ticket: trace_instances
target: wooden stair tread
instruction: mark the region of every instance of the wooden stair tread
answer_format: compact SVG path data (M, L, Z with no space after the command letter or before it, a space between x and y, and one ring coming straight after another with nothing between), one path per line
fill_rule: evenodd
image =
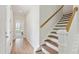
M71 15L63 15L63 17L69 17L73 15Z
M58 41L58 40L52 38L48 38L45 40L50 40L59 44Z
M70 14L63 14L66 15L72 15L72 13L68 13Z
M72 15L63 15L63 17L70 17Z
M67 24L69 22L64 22L60 23L60 22L56 24Z
M58 21L61 22L69 21L69 19L65 19L63 20Z
M63 17L70 17L72 15L63 15Z
M39 50L35 52L38 54L46 54L41 50Z
M43 44L42 47L43 48L51 54L58 54L58 52L53 49L49 47L45 44Z
M53 45L57 47L58 47L58 44L56 42L49 40L45 40L45 42L48 42Z
M65 18L70 18L72 16L63 16L63 20Z
M73 15L71 14L67 14L63 15L63 17L69 17Z
M69 19L71 16L67 17L63 17L63 19Z
M56 27L66 27L66 25L56 25Z
M55 28L52 30L65 30L65 28Z
M47 36L53 38L58 39L58 37L53 35L49 35Z
M59 22L69 22L69 19L62 19L64 20L60 20Z
M57 32L53 32L53 30L51 33L57 34Z
M51 33L48 35L56 36L57 38L58 34Z
M70 21L65 19L65 21L63 20L61 20L57 23L63 23L68 22Z

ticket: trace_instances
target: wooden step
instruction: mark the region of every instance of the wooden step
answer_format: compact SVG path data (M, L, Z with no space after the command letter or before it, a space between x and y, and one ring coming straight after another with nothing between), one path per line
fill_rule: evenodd
M38 50L37 52L36 50L36 54L45 54L42 50Z
M56 42L49 40L45 40L45 42L51 43L50 44L55 46L58 47L58 44Z
M58 36L58 34L57 34L51 33L47 35Z
M53 49L49 47L45 44L43 44L42 47L44 49L47 51L51 54L58 54L58 52Z
M71 13L69 14L65 14L62 16L71 16L73 14Z
M59 26L55 26L54 28L61 29L66 29L66 24L65 26L61 25L57 25ZM59 27L60 26L62 27Z
M64 21L62 20L57 23L65 23L65 24L69 22L70 21Z
M64 19L62 20L58 21L60 22L68 22L70 20L68 19Z
M72 16L64 16L63 19L67 19L71 17Z
M61 20L57 23L66 23L70 21L65 21Z
M70 17L72 15L63 15L63 17Z
M56 24L67 24L69 22L59 22Z
M72 16L63 16L63 19L67 19L71 17Z
M61 23L70 22L68 21L70 20L66 21L61 20L57 23ZM61 21L62 22L60 22L60 21Z
M58 37L53 35L49 35L47 36L53 38L58 39Z
M69 14L65 14L62 16L71 16L72 14L73 13Z
M63 17L70 17L72 15L63 15Z
M57 51L59 51L58 47L55 46L47 42L45 42L46 45L51 48Z
M56 34L58 33L53 31L50 33Z
M57 25L54 27L66 27L66 25Z
M69 18L64 17L63 20L64 21L69 21Z
M67 28L55 28L52 30L65 30Z
M66 22L70 20L68 19L64 19L62 20L58 21L60 22Z
M45 40L50 40L59 44L58 40L50 37L49 37Z

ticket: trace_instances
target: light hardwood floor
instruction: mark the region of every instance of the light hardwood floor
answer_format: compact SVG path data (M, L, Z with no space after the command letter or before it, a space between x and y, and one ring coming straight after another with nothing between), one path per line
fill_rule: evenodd
M33 54L33 48L30 44L26 39L23 39L23 47L19 48L16 47L15 40L13 42L12 51L11 49L11 54Z

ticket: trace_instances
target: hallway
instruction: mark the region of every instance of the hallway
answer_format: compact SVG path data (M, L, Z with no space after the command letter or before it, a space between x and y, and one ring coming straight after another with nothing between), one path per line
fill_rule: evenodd
M22 43L19 39L18 42L15 42L15 40L13 41L13 45L12 49L11 54L32 54L33 52L33 48L30 44L26 39L23 39L23 45L19 43ZM16 43L17 43L17 44L16 45ZM20 45L21 45L21 46L20 47Z

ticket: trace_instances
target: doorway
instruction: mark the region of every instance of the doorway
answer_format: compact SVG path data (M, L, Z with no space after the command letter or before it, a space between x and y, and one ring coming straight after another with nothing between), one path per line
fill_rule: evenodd
M16 39L16 46L17 48L21 48L23 45L23 35L24 31L23 22L19 20L16 20L16 29L15 27L16 33L15 31Z

